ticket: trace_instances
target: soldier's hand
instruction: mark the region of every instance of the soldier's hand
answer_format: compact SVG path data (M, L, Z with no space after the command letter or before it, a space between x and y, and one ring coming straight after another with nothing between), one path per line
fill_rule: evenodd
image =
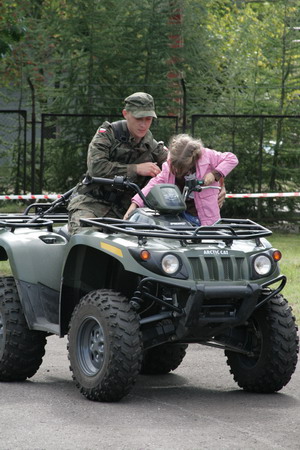
M157 165L157 163L147 162L145 163L137 164L136 167L136 171L138 175L145 176L155 177L157 175L161 172L160 168Z

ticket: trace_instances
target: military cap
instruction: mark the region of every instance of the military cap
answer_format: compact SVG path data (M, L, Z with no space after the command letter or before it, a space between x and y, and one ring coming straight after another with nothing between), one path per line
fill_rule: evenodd
M152 117L157 118L154 108L154 102L153 97L149 94L142 92L137 92L125 98L125 109L130 112L135 118L148 117L148 116Z

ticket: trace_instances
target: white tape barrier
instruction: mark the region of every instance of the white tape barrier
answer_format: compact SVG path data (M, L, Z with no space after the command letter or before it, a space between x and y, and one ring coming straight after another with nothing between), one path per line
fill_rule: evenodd
M11 194L13 195L0 195L0 200L38 200L42 199L47 200L49 199L54 200L60 198L61 198L61 194L51 194L45 195L37 194L39 195L33 194L19 195L15 195Z
M300 192L292 192L288 193L259 193L251 194L253 193L245 194L226 194L226 198L263 198L282 197L298 197L300 196Z
M261 198L284 197L300 197L300 192L290 192L288 193L254 193L232 194L226 194L226 198ZM62 194L45 194L47 195L37 194L15 195L0 195L0 200L54 200L62 197Z

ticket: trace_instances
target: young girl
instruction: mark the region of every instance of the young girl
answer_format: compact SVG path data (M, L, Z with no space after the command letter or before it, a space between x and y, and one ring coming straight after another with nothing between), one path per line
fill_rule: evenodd
M161 173L151 179L148 183L142 190L145 197L155 184L176 184L182 192L186 179L196 178L197 180L203 179L205 185L221 186L223 180L239 162L237 158L232 152L219 152L208 148L204 148L200 139L194 139L186 134L181 134L173 137L170 143L168 160L163 164ZM187 209L183 214L186 219L194 225L211 225L220 219L220 209L218 205L218 196L219 190L215 189L206 189L199 192L193 192L186 201ZM123 219L127 219L134 209L145 205L138 194L132 198L132 202Z

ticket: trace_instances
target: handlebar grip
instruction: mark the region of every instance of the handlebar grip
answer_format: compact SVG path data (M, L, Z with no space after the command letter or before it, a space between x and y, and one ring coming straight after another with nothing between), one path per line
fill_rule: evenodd
M109 185L113 185L115 181L115 179L104 178L100 177L87 177L83 180L83 184L87 185L90 184L94 183L97 184ZM122 184L124 179L122 176Z

